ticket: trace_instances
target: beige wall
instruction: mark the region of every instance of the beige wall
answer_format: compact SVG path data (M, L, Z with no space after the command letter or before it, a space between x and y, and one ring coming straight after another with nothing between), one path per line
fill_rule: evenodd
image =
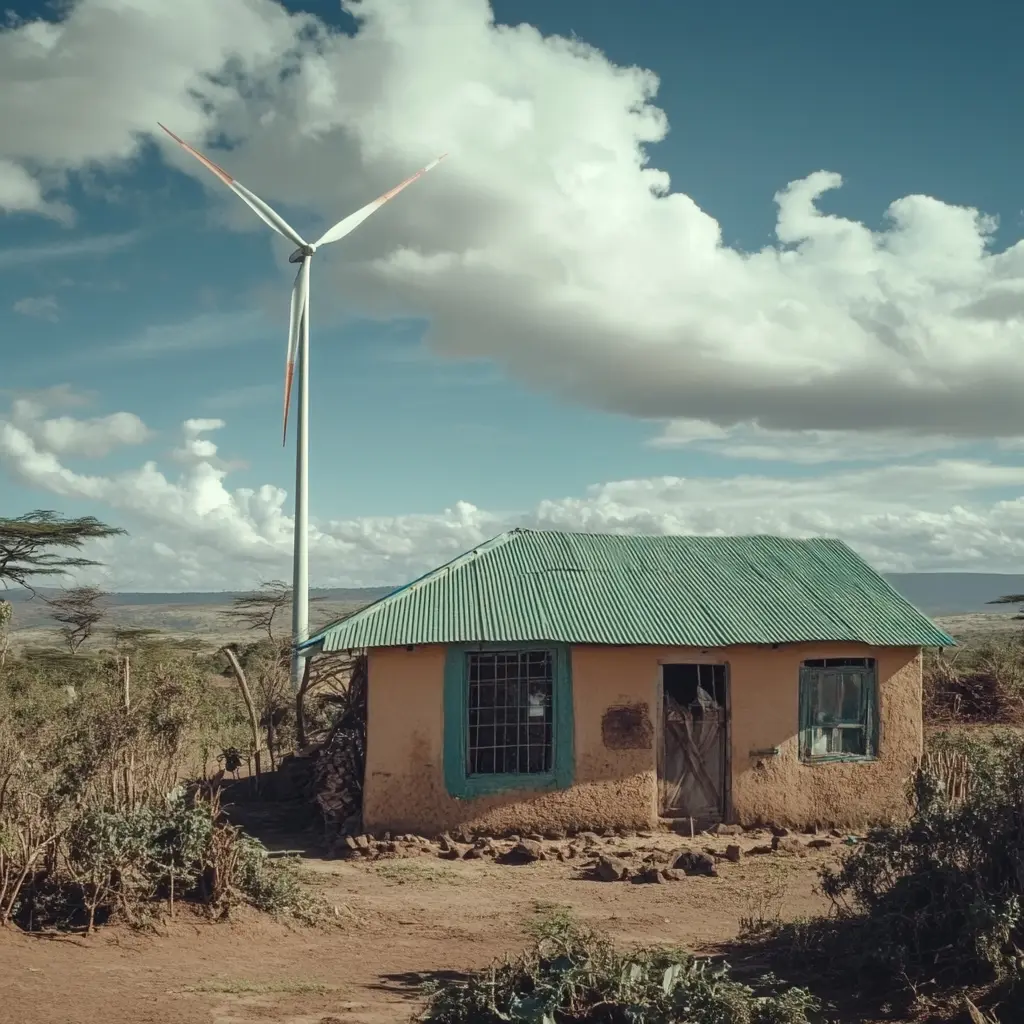
M643 828L657 819L656 738L644 748L608 749L601 724L609 707L642 703L657 728L656 704L661 664L669 662L724 662L729 664L731 707L731 764L733 817L745 823L770 821L797 826L809 824L852 826L901 811L903 784L922 746L920 653L911 648L873 650L862 645L808 644L772 648L740 647L703 652L697 649L581 646L572 651L576 767L574 786L562 792L520 792L457 801L446 794L443 773L443 681L445 648L439 645L371 651L369 661L368 736L363 823L368 830L432 834L462 826L497 832L616 827ZM879 759L870 763L801 764L798 757L798 679L800 662L806 658L876 656L880 687ZM780 747L777 757L753 757L751 751Z

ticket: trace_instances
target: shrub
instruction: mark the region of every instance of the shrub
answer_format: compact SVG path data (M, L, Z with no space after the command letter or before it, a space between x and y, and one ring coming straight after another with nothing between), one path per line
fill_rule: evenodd
M925 658L923 684L924 711L926 720L934 722L962 722L1015 724L1024 722L1024 643L1016 638L1008 642L988 642L976 648L966 647L952 653L928 653Z
M859 849L848 854L838 869L824 869L820 886L835 906L833 917L777 927L757 936L785 955L784 962L799 963L821 975L870 978L872 986L918 991L961 985L1017 982L1024 967L1020 951L1024 944L1024 740L1007 732L986 744L943 736L938 748L966 753L971 765L970 783L963 798L951 802L939 780L922 770L912 781L914 812L908 823L872 829Z
M537 943L518 958L502 962L468 980L433 986L427 1006L419 1019L427 1024L494 1024L511 1021L526 1024L642 1024L666 1024L682 1020L693 1024L806 1024L821 1008L807 991L796 988L781 989L767 976L758 990L731 978L728 968L677 950L654 948L617 949L610 941L560 916L541 928Z

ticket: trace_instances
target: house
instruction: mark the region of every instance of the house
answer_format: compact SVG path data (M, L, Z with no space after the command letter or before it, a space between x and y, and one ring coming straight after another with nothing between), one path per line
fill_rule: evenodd
M844 544L832 539L792 540L766 536L741 537L596 535L515 529L491 540L316 635L306 651L366 650L368 657L367 741L363 817L367 830L432 834L461 827L501 833L604 828L647 829L662 819L844 826L890 817L905 806L904 784L922 750L922 647L955 644Z

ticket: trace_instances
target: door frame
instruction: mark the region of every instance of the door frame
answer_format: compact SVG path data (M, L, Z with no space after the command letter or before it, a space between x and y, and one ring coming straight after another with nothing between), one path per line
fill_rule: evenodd
M732 694L731 667L728 661L708 658L706 654L701 658L681 658L659 659L656 686L655 747L655 793L656 817L661 817L661 795L660 784L663 770L662 761L664 745L664 667L674 665L701 665L718 666L724 668L725 710L722 816L723 823L731 822L733 817L732 772Z

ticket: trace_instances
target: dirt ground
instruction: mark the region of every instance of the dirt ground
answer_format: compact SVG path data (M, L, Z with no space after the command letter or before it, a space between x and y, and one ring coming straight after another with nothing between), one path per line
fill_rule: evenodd
M249 912L228 923L208 924L185 915L146 935L111 926L93 936L37 937L0 929L0 1019L29 1024L391 1024L409 1020L420 1004L419 985L427 979L457 975L519 950L529 941L529 924L554 908L568 908L582 921L600 927L622 942L669 943L707 952L735 937L742 917L780 915L786 919L822 912L826 902L813 891L817 869L842 849L838 841L832 848L793 855L747 854L738 862L720 861L718 877L690 877L660 884L594 881L583 877L579 861L546 860L524 865L502 865L490 860L444 860L434 855L372 861L301 859L302 878L337 908L337 924L324 929L290 927ZM652 849L720 849L733 842L747 850L766 841L766 835L683 838L662 834L600 840L602 849L636 860Z

